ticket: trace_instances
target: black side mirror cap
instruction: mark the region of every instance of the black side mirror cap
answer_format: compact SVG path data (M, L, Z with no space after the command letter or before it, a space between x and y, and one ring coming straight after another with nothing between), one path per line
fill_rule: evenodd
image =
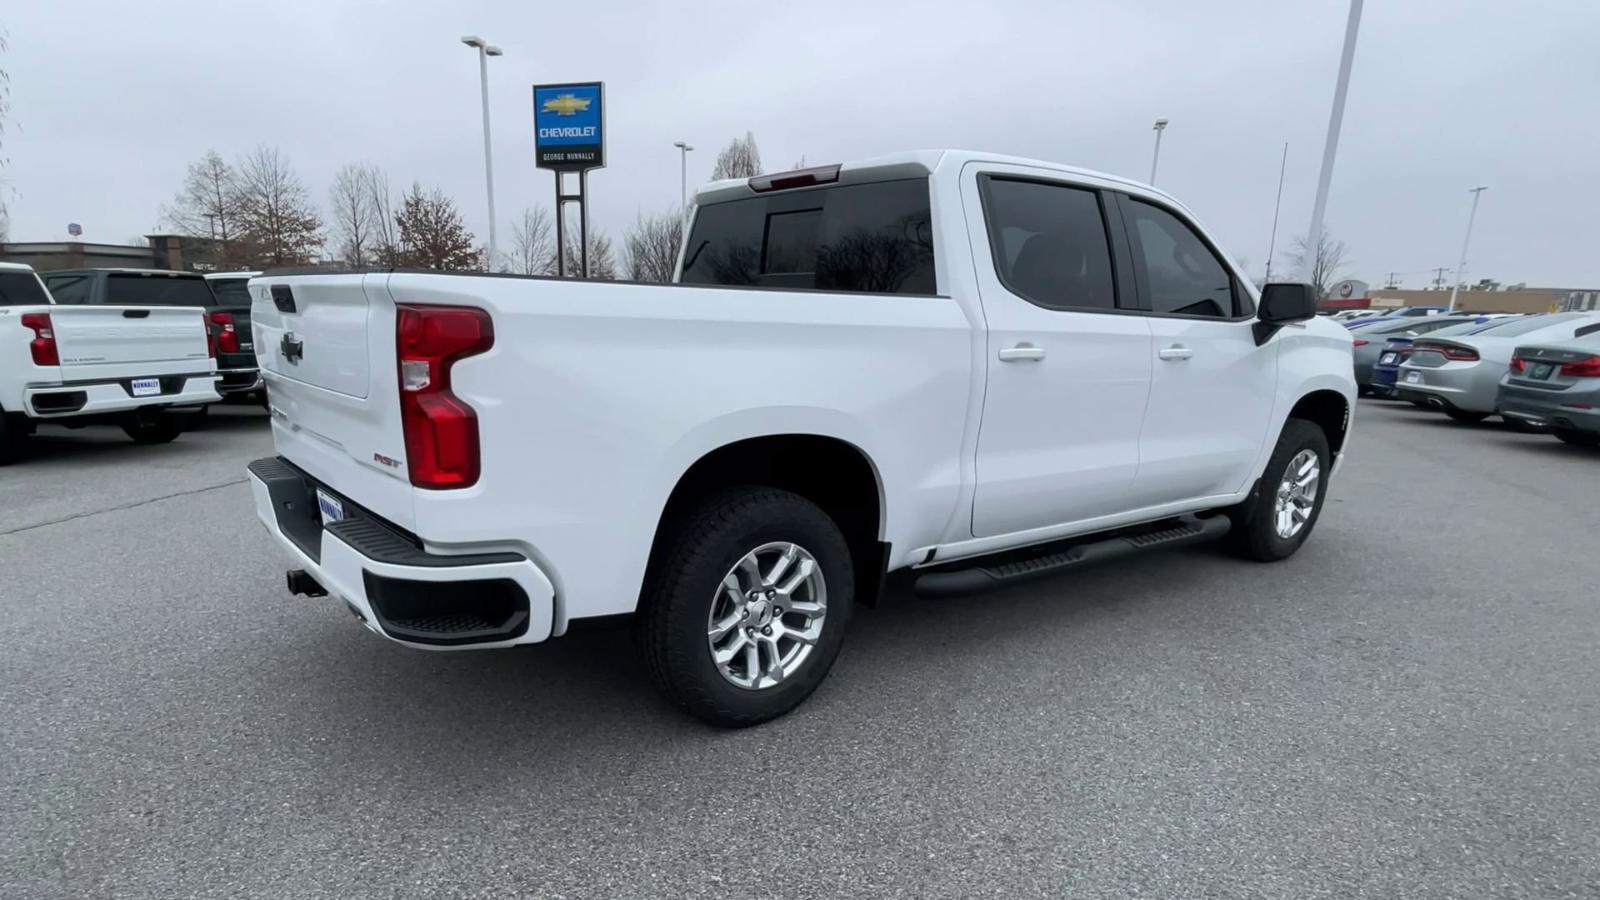
M1304 283L1269 283L1263 288L1259 305L1258 320L1253 327L1256 343L1262 345L1284 325L1314 319L1317 311L1316 291L1312 285Z

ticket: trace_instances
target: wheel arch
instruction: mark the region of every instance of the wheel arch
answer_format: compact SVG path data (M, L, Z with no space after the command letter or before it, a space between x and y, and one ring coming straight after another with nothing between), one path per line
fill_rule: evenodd
M684 470L672 488L659 516L651 544L652 566L670 522L689 505L717 489L745 485L760 485L790 491L815 503L839 525L851 550L857 601L872 606L880 592L889 557L889 546L883 539L885 523L885 495L881 474L869 454L855 444L835 436L807 433L782 433L741 438L705 452Z
M1338 454L1342 449L1349 430L1351 407L1348 398L1340 392L1329 389L1318 389L1309 392L1300 397L1291 409L1288 418L1297 418L1309 421L1321 428L1328 441L1330 452Z

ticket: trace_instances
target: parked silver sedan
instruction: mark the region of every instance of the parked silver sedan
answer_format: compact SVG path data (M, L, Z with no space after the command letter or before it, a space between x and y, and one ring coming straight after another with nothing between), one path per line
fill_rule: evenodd
M1522 344L1570 341L1578 337L1585 327L1600 324L1600 312L1571 312L1527 317L1479 334L1436 338L1422 337L1414 342L1411 357L1401 365L1396 384L1398 397L1440 410L1460 422L1478 422L1495 413L1500 381L1507 373L1515 348Z
M1472 315L1438 316L1422 317L1388 317L1351 328L1353 363L1359 392L1364 396L1373 391L1373 370L1388 339L1395 337L1415 337L1457 325L1480 322L1480 317Z
M1570 342L1520 346L1515 349L1509 370L1500 384L1495 410L1506 418L1548 428L1562 441L1579 446L1600 447L1600 323L1579 330L1589 332Z

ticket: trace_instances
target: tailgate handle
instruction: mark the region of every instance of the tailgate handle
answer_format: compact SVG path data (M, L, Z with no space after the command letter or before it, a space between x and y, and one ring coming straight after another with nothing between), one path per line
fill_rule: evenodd
M279 311L285 313L293 313L297 312L295 300L290 286L281 284L271 286L271 294L274 304Z
M148 309L124 309L121 314L125 318L147 318L151 311Z

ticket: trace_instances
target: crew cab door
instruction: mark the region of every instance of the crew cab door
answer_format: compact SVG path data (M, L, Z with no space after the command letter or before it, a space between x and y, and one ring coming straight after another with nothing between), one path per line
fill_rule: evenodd
M1138 506L1152 506L1234 493L1242 488L1258 460L1275 397L1279 341L1257 346L1253 332L1254 304L1250 294L1226 262L1181 213L1148 201L1117 193L1139 299L1153 337L1153 377L1139 444L1140 468L1132 495Z
M1145 317L1125 311L1121 299L1132 300L1131 273L1113 254L1109 228L1118 215L1105 194L1091 183L1073 182L1054 172L1011 166L972 166L962 175L963 195L980 297L987 326L987 385L976 454L973 534L982 538L1125 512L1139 463L1138 444L1153 367L1150 328Z

